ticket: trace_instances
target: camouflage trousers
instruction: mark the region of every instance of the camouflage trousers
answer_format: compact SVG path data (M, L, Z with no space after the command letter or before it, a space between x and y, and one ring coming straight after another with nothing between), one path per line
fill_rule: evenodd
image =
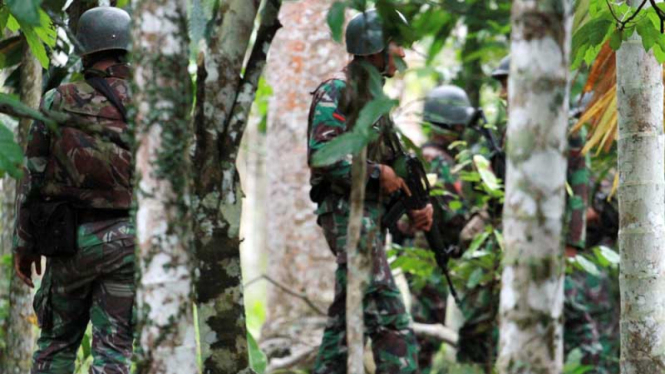
M130 239L120 239L108 242L97 242L92 245L80 247L76 255L65 258L49 258L40 289L35 294L34 307L42 329L33 358L32 374L70 374L74 372L77 352L85 333L89 320L92 324L92 346L93 362L91 370L92 374L129 374L133 337L133 308L135 292L134 277L134 241Z
M411 313L412 317L415 322L430 324L435 324L439 323L445 325L446 319L446 307L448 292L448 287L445 278L438 268L427 279L418 279L416 275L408 274L406 276L411 294ZM419 348L418 357L419 367L422 374L428 374L431 370L434 357L439 351L443 343L439 340L426 337L418 337L417 340Z
M619 353L619 325L620 311L618 299L618 277L612 277L606 274L595 275L576 270L573 274L567 276L565 283L566 300L564 312L565 319L564 334L564 350L566 355L574 349L579 349L582 354L582 363L593 368L587 373L594 374L619 373L618 361Z
M359 251L371 251L373 261L371 278L363 300L365 336L371 338L374 358L378 374L401 374L418 373L417 356L417 344L411 326L411 320L403 302L400 292L395 283L386 256L384 245L385 233L379 228L379 219L382 208L376 204L366 203L363 220ZM333 212L322 215L319 220L330 248L337 257L338 267L335 274L336 283L334 300L328 311L328 322L318 354L313 374L343 374L347 372L346 315L347 272L345 248L348 219L348 206L346 201L341 201Z

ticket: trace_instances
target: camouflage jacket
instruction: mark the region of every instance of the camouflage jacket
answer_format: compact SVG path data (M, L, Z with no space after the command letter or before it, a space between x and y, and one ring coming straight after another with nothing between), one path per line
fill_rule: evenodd
M314 92L308 120L308 163L311 169L310 185L314 188L324 186L331 186L332 190L341 195L350 190L351 184L351 168L352 162L351 155L331 165L323 167L312 167L311 162L314 154L332 140L349 130L347 127L346 116L341 106L341 102L346 86L346 81L339 79L334 79L323 82ZM391 165L395 157L395 151L390 144L390 137L395 138L394 131L394 124L388 116L384 116L375 123L372 129L378 133L378 139L368 145L368 156L367 181L370 182L372 176L378 176L378 164L384 164ZM318 214L329 212L324 203L319 206Z
M102 95L85 82L84 81L63 85L46 93L41 107L70 115L68 121L52 128L37 120L30 129L26 153L26 173L19 187L17 203L17 225L15 235L15 251L31 250L33 243L30 230L30 203L41 199L53 201L63 200L70 201L76 208L110 209L129 209L132 201L132 156L128 127L119 111ZM117 94L124 105L129 105L130 99L129 83L126 79L130 73L127 65L113 65L108 71L107 81ZM106 222L101 227L79 227L79 233L95 233L108 239L133 238L133 228Z

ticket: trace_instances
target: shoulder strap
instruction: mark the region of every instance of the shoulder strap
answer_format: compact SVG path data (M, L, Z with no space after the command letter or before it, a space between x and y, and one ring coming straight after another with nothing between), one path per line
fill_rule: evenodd
M104 77L94 74L90 74L86 76L86 82L91 86L97 91L106 97L116 108L120 113L122 117L124 122L128 122L127 119L127 111L125 107L115 91L109 84Z

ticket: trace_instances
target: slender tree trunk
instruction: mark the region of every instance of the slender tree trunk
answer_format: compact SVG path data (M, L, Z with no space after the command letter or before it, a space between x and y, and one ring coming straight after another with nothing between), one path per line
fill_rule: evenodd
M137 3L134 13L134 37L135 90L137 142L136 162L138 211L137 216L138 257L140 276L137 292L140 344L138 359L138 372L143 374L198 373L193 308L193 259L190 249L192 243L189 184L191 167L188 154L190 134L188 118L192 101L188 67L189 59L186 0L144 0Z
M322 233L316 222L315 205L309 198L309 169L307 165L307 119L312 97L311 92L323 81L342 71L348 57L343 45L331 42L326 17L333 0L306 0L284 4L279 18L285 27L278 32L272 47L266 75L273 92L270 100L267 141L268 203L267 223L270 242L267 274L282 284L288 285L291 290L304 294L311 302L323 309L332 302L334 295L334 280L335 262ZM271 285L268 290L267 319L262 330L262 344L269 356L301 356L297 363L299 368L308 368L313 363L327 318L303 301L289 295L284 289Z
M510 88L509 97L510 113L507 137L507 169L504 223L505 251L500 310L500 348L498 362L499 372L503 374L515 373L561 374L563 367L562 325L564 268L562 227L565 204L566 156L566 141L571 17L571 4L569 0L551 0L543 1L517 0L513 2Z
M462 51L462 59L465 60L462 67L462 74L465 85L465 89L473 106L480 106L480 91L483 81L484 76L481 64L480 55L468 61L466 61L472 54L477 53L481 46L478 40L478 33L484 28L486 20L481 18L481 14L485 12L485 0L473 2L469 11L470 16L467 17L467 34Z
M94 7L98 6L98 0L74 0L67 9L67 14L69 19L68 24L70 30L75 34L77 32L79 17L86 11Z
M7 334L6 374L21 374L29 372L35 339L33 329L35 318L32 306L32 295L30 289L17 278L13 276L13 267L11 271L9 303L10 304ZM42 92L42 67L26 45L21 66L20 93L21 102L35 109L39 108ZM5 229L3 246L7 245L11 251L15 214L15 204L4 214L8 224ZM18 122L17 137L20 145L24 148L27 141L27 136L32 120L23 118ZM11 195L5 197L14 201L16 197L16 181L6 181Z
M618 153L619 185L618 189L620 221L619 242L621 257L620 277L621 299L621 373L626 374L652 374L665 372L665 280L665 226L663 221L665 213L664 190L663 96L662 65L657 62L652 51L645 52L639 35L635 32L627 41L623 42L616 55L617 69L617 99L619 128ZM633 0L627 3L636 7L641 2Z
M347 267L346 324L346 332L348 351L347 374L364 374L364 339L363 300L364 292L369 283L372 263L371 251L364 253L359 250L359 242L364 208L367 147L365 147L359 155L354 156L352 167L352 188L350 198L350 209L347 236Z
M247 118L266 59L266 55L275 34L280 26L277 17L281 4L280 0L266 0L256 41L242 75L243 66L259 5L259 0L230 0L215 14L217 29L199 57L197 103L195 126L196 138L194 164L201 177L195 180L193 204L194 213L195 245L200 274L197 284L198 319L200 327L203 368L205 374L227 373L231 374L251 372L248 361L245 318L239 248L241 240L239 234L242 194L239 175L235 164L240 144L247 122Z

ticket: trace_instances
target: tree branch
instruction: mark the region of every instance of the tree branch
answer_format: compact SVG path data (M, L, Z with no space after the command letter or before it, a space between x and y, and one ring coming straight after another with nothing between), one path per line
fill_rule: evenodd
M311 308L318 314L324 316L328 314L317 306L314 303L306 294L291 290L290 288L283 284L264 274L248 282L243 286L246 288L253 284L262 279L264 279L288 294L302 300Z
M306 360L312 356L318 351L318 347L310 347L312 348L305 349L295 353L289 356L281 358L274 358L270 360L270 363L266 369L266 373L273 373L279 370L289 369Z
M459 340L459 336L457 332L448 327L441 324L429 324L417 323L413 322L413 328L414 332L417 336L435 339L445 343L453 347L456 347Z
M230 121L226 128L226 132L219 140L227 143L222 149L225 150L237 150L240 144L244 132L251 107L254 101L260 78L266 65L267 53L276 33L282 26L278 18L279 11L281 7L282 0L267 0L265 6L257 36L255 43L246 67L244 76L239 86L240 88L237 95L231 112ZM229 140L232 144L228 144Z

